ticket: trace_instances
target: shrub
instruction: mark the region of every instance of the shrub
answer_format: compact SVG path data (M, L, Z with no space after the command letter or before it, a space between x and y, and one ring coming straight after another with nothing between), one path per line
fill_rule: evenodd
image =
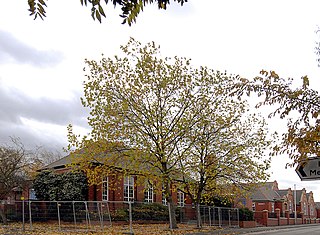
M68 172L59 174L54 172L47 171L43 171L36 176L33 183L34 191L35 189L37 199L41 200L50 201L81 201L86 200L87 193L88 187L87 179L84 173L80 172Z
M240 208L239 211L239 220L242 221L253 221L254 219L254 212L250 210L247 208Z
M154 203L150 204L134 204L134 206L132 208L132 216L134 220L148 220L165 221L169 219L168 212L168 208L165 206L161 204L157 203Z
M110 215L112 220L115 221L125 221L129 220L129 213L128 209L118 209L116 210L110 211ZM107 212L105 216L108 216Z

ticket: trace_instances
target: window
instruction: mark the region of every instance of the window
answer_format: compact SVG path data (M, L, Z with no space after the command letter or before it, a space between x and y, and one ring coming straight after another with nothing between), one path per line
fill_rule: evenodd
M162 203L163 205L167 205L166 195L165 194L164 190L164 186L162 186Z
M255 203L256 202L252 202L252 211L255 211L256 210Z
M32 200L37 200L35 192L36 191L32 188L31 190L30 188L29 195L29 199Z
M128 176L124 178L124 201L133 201L134 199L134 177L132 176Z
M304 207L304 215L307 215L307 207L306 202L303 203Z
M178 203L178 207L184 207L185 205L185 203L184 192L183 192L180 190L178 190L177 195Z
M273 201L271 204L271 212L275 212L275 203Z
M289 213L292 213L292 203L293 202L289 201Z
M246 199L245 198L241 198L239 201L239 202L242 206L246 206Z
M147 203L153 203L153 186L149 183L147 183L146 188L144 194L144 201Z
M108 201L108 177L104 177L102 183L102 200L104 201Z

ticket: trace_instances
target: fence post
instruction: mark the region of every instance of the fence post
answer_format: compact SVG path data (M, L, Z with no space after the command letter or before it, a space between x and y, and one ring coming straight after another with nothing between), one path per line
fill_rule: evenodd
M60 205L58 201L57 203L57 207L58 221L58 227L59 225L58 229L59 227L59 232L61 232L61 226L60 215L60 211L59 207Z
M134 233L133 234L132 221L132 204L131 206L132 202L131 201L127 202L129 203L129 220L130 234L133 235Z
M88 234L89 228L89 223L88 225L89 216L88 212L87 201L84 201L86 213L86 220L87 232Z
M110 226L112 226L112 222L110 212L109 206L109 202L106 202L107 208L107 212L109 216L109 220Z
M221 209L222 208L218 207L218 217L219 223L219 227L222 227L221 222Z
M229 227L231 227L231 209L228 209L228 218L229 222L228 220L229 224Z
M171 213L171 209L170 202L167 202L168 209L169 215L169 227L171 231L172 229L172 222Z
M237 227L240 227L239 222L239 208L236 208L237 214Z
M21 197L22 203L22 221L23 225L22 228L24 234L25 232L25 221L24 212L25 214L24 210L25 202L24 197Z
M76 216L75 207L74 203L76 202L72 201L73 214L74 220L75 230L77 226L76 225Z
M30 230L33 230L32 223L32 211L31 202L29 199L29 216Z
M213 207L213 225L215 225L215 207Z
M211 219L211 208L209 205L208 209L209 219L209 226L212 226Z
M102 232L104 232L104 216L103 212L104 214L103 208L104 206L102 201L100 205L101 205L101 210L99 211L101 211L102 225Z
M101 230L103 231L103 220L102 205L102 201L101 203L97 202L96 201L97 205L97 208L99 217Z

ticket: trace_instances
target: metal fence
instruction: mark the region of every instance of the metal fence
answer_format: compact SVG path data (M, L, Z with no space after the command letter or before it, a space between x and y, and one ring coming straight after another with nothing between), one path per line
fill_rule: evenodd
M212 207L206 206L202 206L200 207L202 223L205 225L211 226L215 226L224 227L224 226L231 227L239 227L239 209L237 208L214 207Z
M70 231L90 232L88 231L103 232L116 225L121 225L123 232L127 232L132 233L132 225L140 223L165 223L169 224L169 217L168 208L160 204L154 203L150 204L134 202L98 201L16 201L9 204L2 202L1 206L10 224L18 225L18 229L24 231L37 231L39 225L50 224L45 228L48 229L61 232ZM239 226L239 212L237 208L231 208L200 206L200 213L203 226ZM196 224L196 210L194 206L190 205L186 205L183 207L176 207L176 218L179 223L183 223Z

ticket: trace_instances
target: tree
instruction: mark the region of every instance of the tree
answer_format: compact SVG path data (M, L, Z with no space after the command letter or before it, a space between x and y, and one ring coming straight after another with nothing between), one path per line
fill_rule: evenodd
M258 108L267 105L275 107L274 111L269 114L269 117L279 117L283 119L287 118L287 131L282 134L282 142L274 146L272 154L287 154L294 161L288 166L293 166L312 157L320 156L320 150L319 146L320 142L320 122L319 118L320 110L320 97L318 91L314 90L309 87L309 80L307 76L302 76L302 84L298 86L292 83L294 80L290 78L288 79L281 78L275 71L268 72L264 70L260 72L261 76L256 77L252 80L240 78L238 84L235 88L235 93L239 98L245 94L248 95L254 94L263 99L255 106Z
M11 138L11 144L4 144L0 146L0 200L4 200L11 195L14 188L23 189L29 179L28 175L29 175L31 169L34 162L31 155L25 148L18 138ZM1 207L0 208L0 215L4 223L7 223L6 217Z
M246 101L238 101L228 93L226 88L232 85L234 81L227 79L219 73L216 76L205 82L202 86L202 90L203 98L196 107L202 109L198 113L198 118L200 121L195 124L185 141L191 144L187 154L187 158L182 159L180 167L184 175L182 183L185 192L190 195L197 208L197 226L201 228L200 203L212 203L211 198L220 198L229 201L249 190L257 181L265 181L268 177L267 170L270 162L269 159L264 159L264 152L268 147L270 143L267 139L267 132L264 119L255 114L251 114L247 111L249 107Z
M320 42L319 40L314 43L316 43L315 50L316 51L314 51L317 57L316 62L317 60L318 66L319 68L320 66ZM320 33L320 30L319 25L316 31L315 30L316 34Z
M185 157L185 153L189 146L185 144L184 140L196 123L200 121L197 117L196 106L203 97L197 88L197 84L205 77L208 81L213 75L207 68L193 69L190 65L190 60L176 57L162 59L158 57L160 53L159 47L152 43L143 46L134 39L130 39L129 43L121 48L126 56L122 58L118 57L112 58L103 58L100 62L85 60L90 72L84 84L84 92L85 96L82 100L83 105L91 109L88 121L92 129L89 139L85 137L79 144L75 135L70 130L69 137L70 143L79 149L83 149L93 143L98 143L99 147L89 156L96 156L104 152L101 146L119 142L129 147L132 151L126 155L131 155L133 164L129 164L133 170L139 169L140 173L149 177L155 176L163 184L164 192L169 207L172 228L176 227L175 213L170 186L179 174L178 166L181 159Z
M127 45L121 47L125 57L103 58L98 62L86 60L87 67L85 71L89 68L89 72L84 83L84 96L81 103L91 110L88 122L92 129L89 136L85 136L81 139L73 133L71 124L69 128L69 148L74 147L79 150L80 155L75 154L75 164L86 172L91 182L95 182L96 177L111 172L102 168L125 169L126 174L138 174L163 185L163 192L166 198L171 216L171 225L176 228L175 213L170 186L180 182L183 177L182 190L186 189L198 204L203 197L203 192L213 190L215 196L221 196L222 192L218 192L218 187L228 187L247 183L251 180L263 179L267 176L264 171L268 165L268 161L258 163L262 150L268 143L265 138L264 122L254 116L241 117L247 108L243 102L237 102L226 92L236 79L224 73L216 72L205 67L193 68L189 59L176 57L161 59L159 47L152 43L143 46L132 38ZM248 170L251 176L242 171L244 165ZM127 150L123 151L125 145Z
M40 161L40 165L41 165L37 170L44 166L56 161L57 161L63 157L63 155L57 150L49 150L47 149L43 146L37 146L35 150L34 149L34 154L36 158Z
M81 201L86 200L87 191L88 189L87 178L83 173L79 172L73 172L61 173L61 174L48 171L43 171L36 176L33 182L33 187L35 191L36 196L39 200L50 201Z
M120 6L122 13L120 16L124 19L122 24L127 23L131 26L132 23L135 22L138 15L143 9L147 4L151 4L157 2L159 9L166 9L168 4L170 4L170 0L112 0L113 7ZM107 0L101 1L103 0L80 0L81 4L86 6L89 4L91 7L91 15L95 21L96 18L101 24L101 16L106 17L104 10L104 6L101 5L104 1L106 6L110 2ZM35 19L39 16L42 20L46 15L45 7L47 7L45 0L28 0L30 15L34 15ZM174 0L172 1L177 2L183 5L188 0Z

